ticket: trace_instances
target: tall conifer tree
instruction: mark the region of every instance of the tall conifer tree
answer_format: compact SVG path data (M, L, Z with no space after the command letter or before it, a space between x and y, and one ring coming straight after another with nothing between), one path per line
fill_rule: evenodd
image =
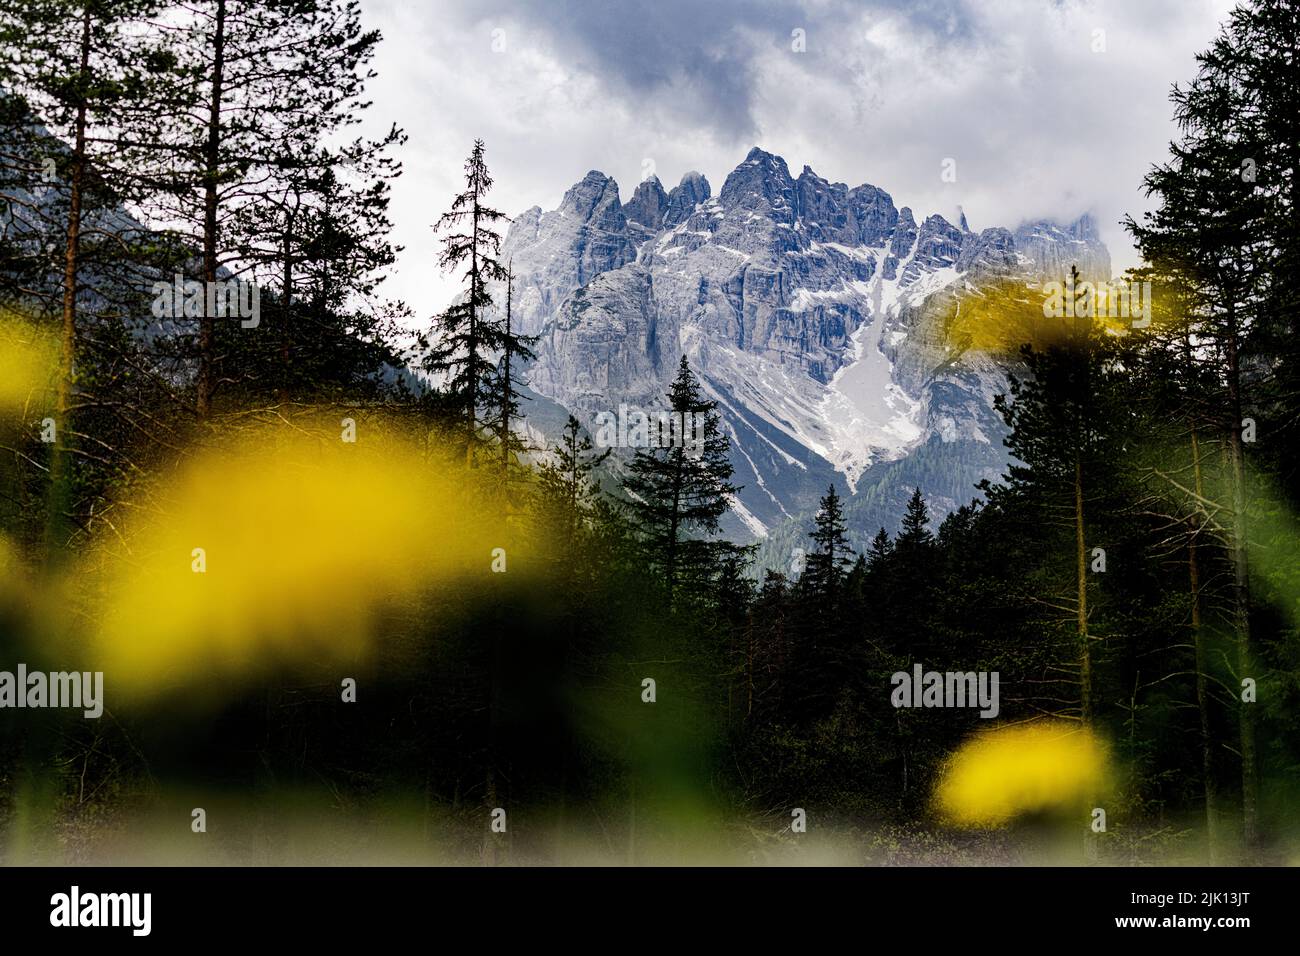
M729 441L721 430L716 403L703 398L698 382L684 354L668 394L668 410L679 417L690 415L691 430L667 446L637 449L624 486L633 499L635 519L642 530L650 557L663 571L670 597L687 578L699 583L717 572L725 545L690 536L694 533L717 534L720 519L730 507L730 499L739 489L731 483L733 469L728 457Z

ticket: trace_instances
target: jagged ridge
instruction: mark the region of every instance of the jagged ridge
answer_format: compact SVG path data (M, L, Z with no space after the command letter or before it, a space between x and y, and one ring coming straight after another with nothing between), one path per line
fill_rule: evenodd
M809 512L831 481L876 503L867 524L902 508L905 492L875 485L911 474L905 459L923 454L935 511L942 513L964 500L952 492L998 474L1005 462L1001 423L992 410L992 396L1004 386L1005 370L984 354L955 352L935 318L954 297L993 280L1040 281L1059 277L1074 263L1089 277L1110 278L1109 257L1088 215L1064 226L1045 221L971 231L963 213L957 226L934 214L920 221L878 186L830 183L807 166L794 178L782 158L755 147L729 175L715 197L706 177L691 171L670 192L650 176L622 204L615 180L594 170L572 187L554 212L534 207L516 218L504 243L517 277L515 300L525 332L540 335L531 387L592 425L595 414L625 403L657 409L680 354L685 353L722 409L739 482L744 486L725 530L734 538L754 538Z

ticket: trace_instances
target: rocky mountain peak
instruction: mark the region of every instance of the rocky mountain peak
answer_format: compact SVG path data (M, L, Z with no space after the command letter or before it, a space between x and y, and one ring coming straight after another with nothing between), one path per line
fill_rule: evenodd
M547 318L553 315L562 298L598 275L636 259L636 245L628 227L628 218L619 200L619 187L614 179L595 169L566 191L557 209L546 213L535 207L517 217L511 224L502 247L502 257L511 259L517 280L515 307L520 327L525 334L535 334Z
M1111 266L1108 252L1101 242L1095 218L1088 212L1072 221L1064 224L1049 220L1037 220L1023 223L1014 230L1013 235L1016 248L1029 267L1041 274L1053 277L1062 277L1068 273L1072 265L1077 265L1082 275L1090 280L1109 279Z
M719 194L719 203L726 209L739 209L757 214L769 214L774 221L792 225L795 215L795 184L783 158L754 147L743 162L729 174Z
M697 205L708 201L711 197L711 187L706 177L696 171L690 171L683 176L679 184L669 192L662 224L666 229L672 227L688 219Z
M1075 239L1085 241L1101 241L1096 220L1091 213L1085 213L1066 227L1068 233Z
M658 231L663 224L664 215L668 208L669 198L657 176L652 175L638 184L631 199L622 207L628 222L640 225L650 232Z
M962 231L938 214L932 214L925 219L918 232L914 254L904 273L902 281L906 285L916 280L923 271L932 271L954 267L961 253L964 235Z
M816 174L809 166L805 165L796 183L797 213L802 225L815 241L856 244L858 240L856 225L847 201L847 186L842 183L831 183Z
M586 222L598 217L607 218L613 206L617 209L618 216L622 216L618 185L614 179L597 170L588 171L584 178L567 190L560 204L559 211L562 215L575 217L581 221Z

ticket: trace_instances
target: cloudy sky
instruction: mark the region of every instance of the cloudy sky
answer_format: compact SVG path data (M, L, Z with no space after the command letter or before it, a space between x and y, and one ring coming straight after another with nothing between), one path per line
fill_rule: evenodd
M783 156L796 176L805 163L830 181L877 184L921 217L936 211L955 221L959 204L974 230L1041 217L1067 221L1088 210L1097 216L1118 272L1136 259L1118 220L1147 208L1139 186L1147 167L1163 158L1172 135L1168 89L1193 75L1195 54L1210 43L1233 0L531 0L365 0L364 19L385 35L376 58L370 119L376 128L395 122L409 133L404 175L395 186L396 241L407 247L386 294L407 300L420 324L447 303L456 281L438 273L432 224L458 188L464 160L476 136L485 139L497 207L511 216L533 205L554 209L566 189L593 168L615 176L625 202L640 179L653 171L669 189L692 168L706 174L715 191L754 144ZM944 160L955 160L956 182L943 180Z

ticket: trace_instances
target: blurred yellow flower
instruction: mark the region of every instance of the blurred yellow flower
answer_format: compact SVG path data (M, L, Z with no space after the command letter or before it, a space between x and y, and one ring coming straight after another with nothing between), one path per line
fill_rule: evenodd
M1045 720L982 732L964 744L950 759L935 791L936 808L945 822L964 827L995 827L1004 825L1020 814L1078 807L1108 787L1110 775L1106 750L1096 737L1077 723Z
M98 662L114 692L145 693L176 685L197 687L282 665L352 660L368 651L379 627L377 616L397 598L410 599L432 584L470 589L490 578L496 524L453 475L438 475L413 449L367 437L352 445L338 435L312 436L265 430L194 456L163 489L170 501L165 514L153 515L128 532L129 555L106 540L100 554L103 609L94 643Z

